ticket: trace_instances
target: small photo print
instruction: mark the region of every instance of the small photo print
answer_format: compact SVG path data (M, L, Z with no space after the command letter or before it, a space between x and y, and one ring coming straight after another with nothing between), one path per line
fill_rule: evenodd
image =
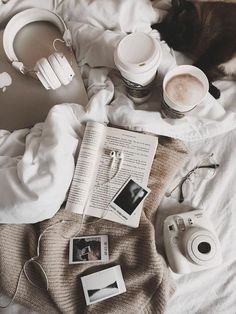
M115 266L92 274L82 277L81 278L83 288L86 302L87 305L93 304L126 292L126 289L124 281L121 270L120 265Z
M136 182L131 178L128 179L128 180L122 187L115 196L113 200L112 200L110 204L113 209L117 215L118 214L122 218L126 220L128 220L133 213L140 204L147 196L150 192L150 189L142 186Z
M95 236L84 236L72 238L70 239L69 252L69 264L91 263L94 262L106 262L109 260L108 245L108 236L106 235L97 235Z

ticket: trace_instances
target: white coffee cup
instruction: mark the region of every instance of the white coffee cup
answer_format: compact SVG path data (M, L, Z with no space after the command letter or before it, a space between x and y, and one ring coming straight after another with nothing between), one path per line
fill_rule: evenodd
M128 96L135 102L138 103L144 102L150 96L152 84L161 61L162 55L162 51L161 46L157 39L155 39L149 35L141 32L137 32L128 35L123 38L119 43L115 50L114 55L114 61L121 74L122 77L125 84Z
M190 65L181 65L177 66L171 70L165 75L163 83L163 93L162 112L166 117L173 118L181 118L188 112L194 109L198 105L206 98L209 88L209 82L205 74L198 68L194 66ZM167 84L174 78L187 76L196 78L198 83L200 82L201 86L202 86L201 93L199 93L199 97L194 96L194 101L187 103L182 104L171 97L167 92Z

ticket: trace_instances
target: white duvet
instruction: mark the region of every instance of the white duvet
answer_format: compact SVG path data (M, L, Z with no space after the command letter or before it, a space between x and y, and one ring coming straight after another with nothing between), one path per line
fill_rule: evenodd
M150 25L160 19L165 12L160 9L166 1L156 2L155 10L149 0L66 0L62 1L42 0L11 0L5 5L0 5L0 22L6 21L18 11L34 6L55 10L66 20L73 34L73 43L78 61L82 67L84 80L90 100L86 110L77 104L60 104L52 109L44 123L37 124L31 129L19 130L12 133L0 129L0 222L35 222L52 217L60 207L65 198L74 171L74 157L83 132L82 123L91 119L105 123L109 121L114 124L142 131L149 131L157 134L170 136L184 140L191 149L192 153L187 169L204 153L214 152L221 166L216 176L210 182L203 182L188 200L190 205L202 207L210 212L223 246L224 263L220 269L183 276L177 279L177 291L168 308L167 313L236 313L235 289L236 261L235 239L236 233L233 223L236 208L234 180L236 173L234 158L236 138L236 90L234 82L223 80L216 83L223 93L218 102L209 95L206 101L188 116L179 120L163 120L158 111L160 103L160 81L157 79L157 88L149 102L142 106L135 108L131 100L127 98L119 78L114 70L113 53L115 46L126 32L143 31L158 37L157 33L151 30ZM164 57L159 73L159 77L163 76L167 70L175 65L175 59L163 42ZM169 200L165 199L157 217L157 235L161 228L161 219L173 209L173 205ZM17 313L22 307L12 308L6 313ZM177 55L178 63L184 62L182 56ZM178 206L176 212L187 208ZM22 313L27 313L24 308Z

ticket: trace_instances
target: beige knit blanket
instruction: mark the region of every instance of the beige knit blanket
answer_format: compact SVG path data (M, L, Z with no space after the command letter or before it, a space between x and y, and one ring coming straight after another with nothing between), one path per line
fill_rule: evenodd
M80 215L69 213L61 209L52 219L33 225L0 225L0 291L10 296L14 294L19 274L25 261L36 254L36 250L38 235L48 226L62 219L74 219L74 223L66 224L59 224L46 232L41 241L39 262L43 265L49 280L49 290L36 288L29 283L23 274L20 281L19 290L16 296L16 301L36 311L49 314L60 313L72 314L77 313L108 314L136 314L163 313L167 302L173 291L173 283L169 276L169 272L164 260L156 251L155 240L155 231L152 223L155 218L156 210L173 176L182 164L187 153L184 145L180 142L164 138L160 138L149 181L151 192L145 202L139 228L132 228L106 220L102 220L92 225L84 225L80 235L86 235L109 234L109 251L110 259L108 263L100 264L86 264L68 265L68 240L64 238L73 236L79 228ZM116 265L121 265L122 272L126 286L127 292L120 295L86 307L80 277ZM89 216L85 222L97 220Z

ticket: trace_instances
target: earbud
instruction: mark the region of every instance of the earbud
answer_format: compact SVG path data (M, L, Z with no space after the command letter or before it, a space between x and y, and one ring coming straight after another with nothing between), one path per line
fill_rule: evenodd
M115 159L118 159L119 161L119 169L121 166L122 162L124 158L124 154L123 151L116 151L112 150L110 153L110 157L112 158L111 169L114 165L115 161Z
M111 168L113 168L115 161L116 155L116 151L111 151L110 154L111 159L112 157Z
M116 156L116 152L115 151L112 151L110 152L110 156L113 160Z
M117 155L119 159L119 164L118 173L120 170L123 162L124 156L124 155L123 151L119 151Z
M112 158L116 158L120 159L124 158L124 154L123 151L116 151L112 150L110 153L110 157Z
M124 154L123 151L117 151L116 153L116 157L120 159L123 159L124 158Z

